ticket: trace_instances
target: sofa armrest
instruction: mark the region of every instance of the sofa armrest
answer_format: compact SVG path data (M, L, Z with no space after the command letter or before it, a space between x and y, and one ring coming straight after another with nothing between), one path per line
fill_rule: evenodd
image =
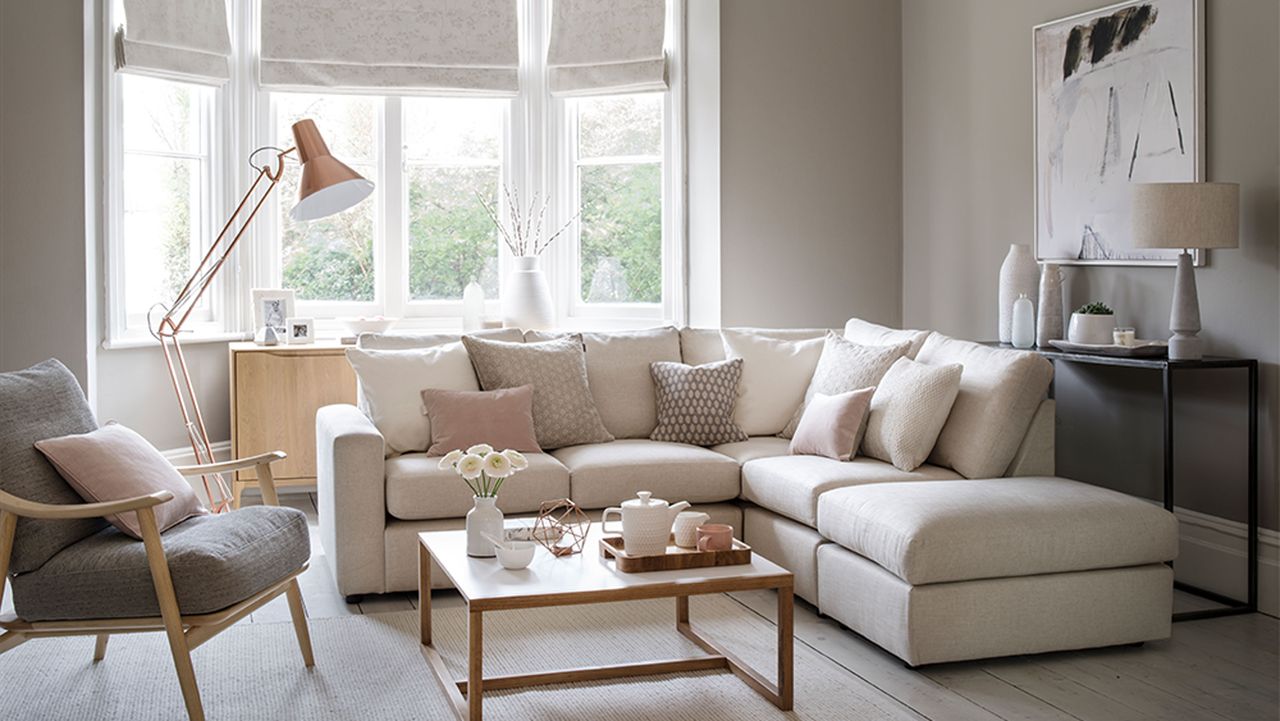
M1056 420L1056 405L1054 400L1050 398L1041 402L1015 455L1005 475L1006 477L1051 476L1056 475L1055 446Z
M344 596L385 592L385 528L386 524L384 439L367 416L353 405L339 404L319 408L316 418L317 499L322 544L338 588Z

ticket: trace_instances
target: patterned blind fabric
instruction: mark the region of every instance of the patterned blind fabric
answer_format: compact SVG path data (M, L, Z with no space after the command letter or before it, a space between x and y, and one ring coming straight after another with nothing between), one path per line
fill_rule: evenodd
M115 38L115 62L117 70L191 82L219 85L229 80L231 47L225 0L124 0L125 24L117 30Z
M667 86L667 65L665 53L666 0L554 0L550 42L547 56L550 90L555 95L575 96L665 90Z

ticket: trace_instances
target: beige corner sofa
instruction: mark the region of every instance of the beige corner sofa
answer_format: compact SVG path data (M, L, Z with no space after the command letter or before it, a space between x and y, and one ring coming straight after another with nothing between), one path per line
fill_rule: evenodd
M1164 511L1139 499L1054 477L1054 403L1045 397L1052 370L1046 360L1015 351L989 348L926 331L900 331L853 319L844 328L845 338L868 346L912 341L908 356L928 364L962 363L961 391L927 463L909 472L861 455L848 462L788 454L789 441L771 435L708 448L648 440L656 415L648 366L653 361L713 362L726 356L718 329L670 329L584 334L589 385L602 419L617 441L531 453L529 469L504 488L498 504L510 518L533 514L542 500L567 497L596 512L645 490L671 501L686 499L718 521L733 524L756 551L795 572L797 595L912 665L1004 655L1139 642L1168 636L1173 580L1166 563L1177 553L1176 521ZM322 545L341 593L348 596L414 590L417 583L416 533L461 528L472 503L467 488L423 453L386 456L382 434L356 405L322 407L317 416L318 495ZM365 334L359 344L372 350L425 347L457 340L457 335L414 336ZM822 337L826 329L756 329L759 334L786 340ZM516 342L542 340L550 334L506 329L487 333L488 337ZM433 573L437 586L448 585L443 573Z

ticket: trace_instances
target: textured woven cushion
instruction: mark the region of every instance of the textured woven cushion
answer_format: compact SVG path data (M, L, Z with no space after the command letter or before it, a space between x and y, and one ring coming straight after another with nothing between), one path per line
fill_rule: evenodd
M390 515L403 520L419 520L464 517L473 506L473 494L459 475L452 469L441 470L438 465L441 458L424 454L403 454L386 460L386 510ZM530 453L526 455L530 467L505 480L498 496L497 507L507 513L537 512L541 501L568 497L570 492L569 471L551 455L540 453Z
M306 516L296 509L260 506L224 514L197 516L177 525L161 536L181 612L185 615L211 613L244 600L304 566L311 554ZM143 544L111 527L62 550L36 571L13 577L15 611L22 620L33 621L159 616L160 612Z
M61 362L51 359L24 370L0 374L0 490L30 501L53 504L79 504L85 502L35 447L35 442L50 438L93 431L97 424L76 379ZM10 567L10 572L23 573L36 569L62 549L106 527L107 521L100 519L68 520L44 520L19 518Z
M739 400L735 410L735 421L748 435L767 435L781 433L801 405L823 348L822 339L781 340L750 332L727 329L722 332L727 357L744 359L743 370L739 390Z
M923 464L928 457L950 412L958 391L962 369L958 364L943 366L931 366L904 358L897 360L882 380L872 399L863 446L866 455L891 463L901 470L910 471Z
M905 356L914 360L932 331L924 330L901 330L887 327L852 317L845 325L844 337L853 342L865 345L895 345L905 342L910 344Z
M968 478L989 478L1003 476L1011 463L1051 382L1054 366L1046 359L1032 352L993 348L933 333L925 343L918 356L921 362L931 365L959 363L963 366L959 390L949 417L940 434L929 458L931 463L952 468Z
M818 393L829 395L840 394L877 385L895 361L906 354L910 348L910 343L906 342L890 345L865 345L850 341L833 332L829 332L802 403L780 435L788 439L794 434L806 404Z
M424 410L430 420L432 428L432 445L428 452L432 455L442 456L453 450L464 450L479 444L488 444L500 450L510 449L522 452L537 452L541 450L536 441L532 411L533 388L527 385L515 388L486 391L455 391L425 388L421 393Z
M531 343L514 343L488 340L467 336L462 339L471 359L481 386L485 391L529 385L533 385L533 417L538 444L545 450L570 445L613 441L613 437L603 424L589 389L582 336L574 335L551 341Z
M667 362L651 363L651 374L654 382L658 423L650 436L650 440L707 446L748 440L748 436L734 421L734 409L738 399L738 385L742 370L742 359L737 359L696 366Z
M571 498L585 508L594 509L617 505L635 496L638 491L650 491L657 497L673 503L684 499L692 503L709 503L733 500L739 493L739 464L732 459L708 449L683 444L658 442L640 439L623 439L613 443L576 446L557 450L552 453L570 472Z

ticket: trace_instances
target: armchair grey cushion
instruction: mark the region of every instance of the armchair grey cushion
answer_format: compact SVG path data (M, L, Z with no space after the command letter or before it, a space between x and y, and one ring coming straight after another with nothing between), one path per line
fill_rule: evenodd
M98 427L80 386L73 374L59 361L51 359L24 370L0 374L0 490L26 500L49 504L80 504L86 502L33 445L37 441L73 434L89 433ZM19 518L10 568L12 573L24 573L38 568L61 550L105 528L108 524L104 519L46 520Z
M296 509L260 505L220 515L194 516L161 535L181 614L194 615L215 612L246 599L302 567L311 555L306 516ZM18 616L27 621L69 620L158 616L160 612L143 544L110 527L62 550L37 570L13 577L14 606Z

